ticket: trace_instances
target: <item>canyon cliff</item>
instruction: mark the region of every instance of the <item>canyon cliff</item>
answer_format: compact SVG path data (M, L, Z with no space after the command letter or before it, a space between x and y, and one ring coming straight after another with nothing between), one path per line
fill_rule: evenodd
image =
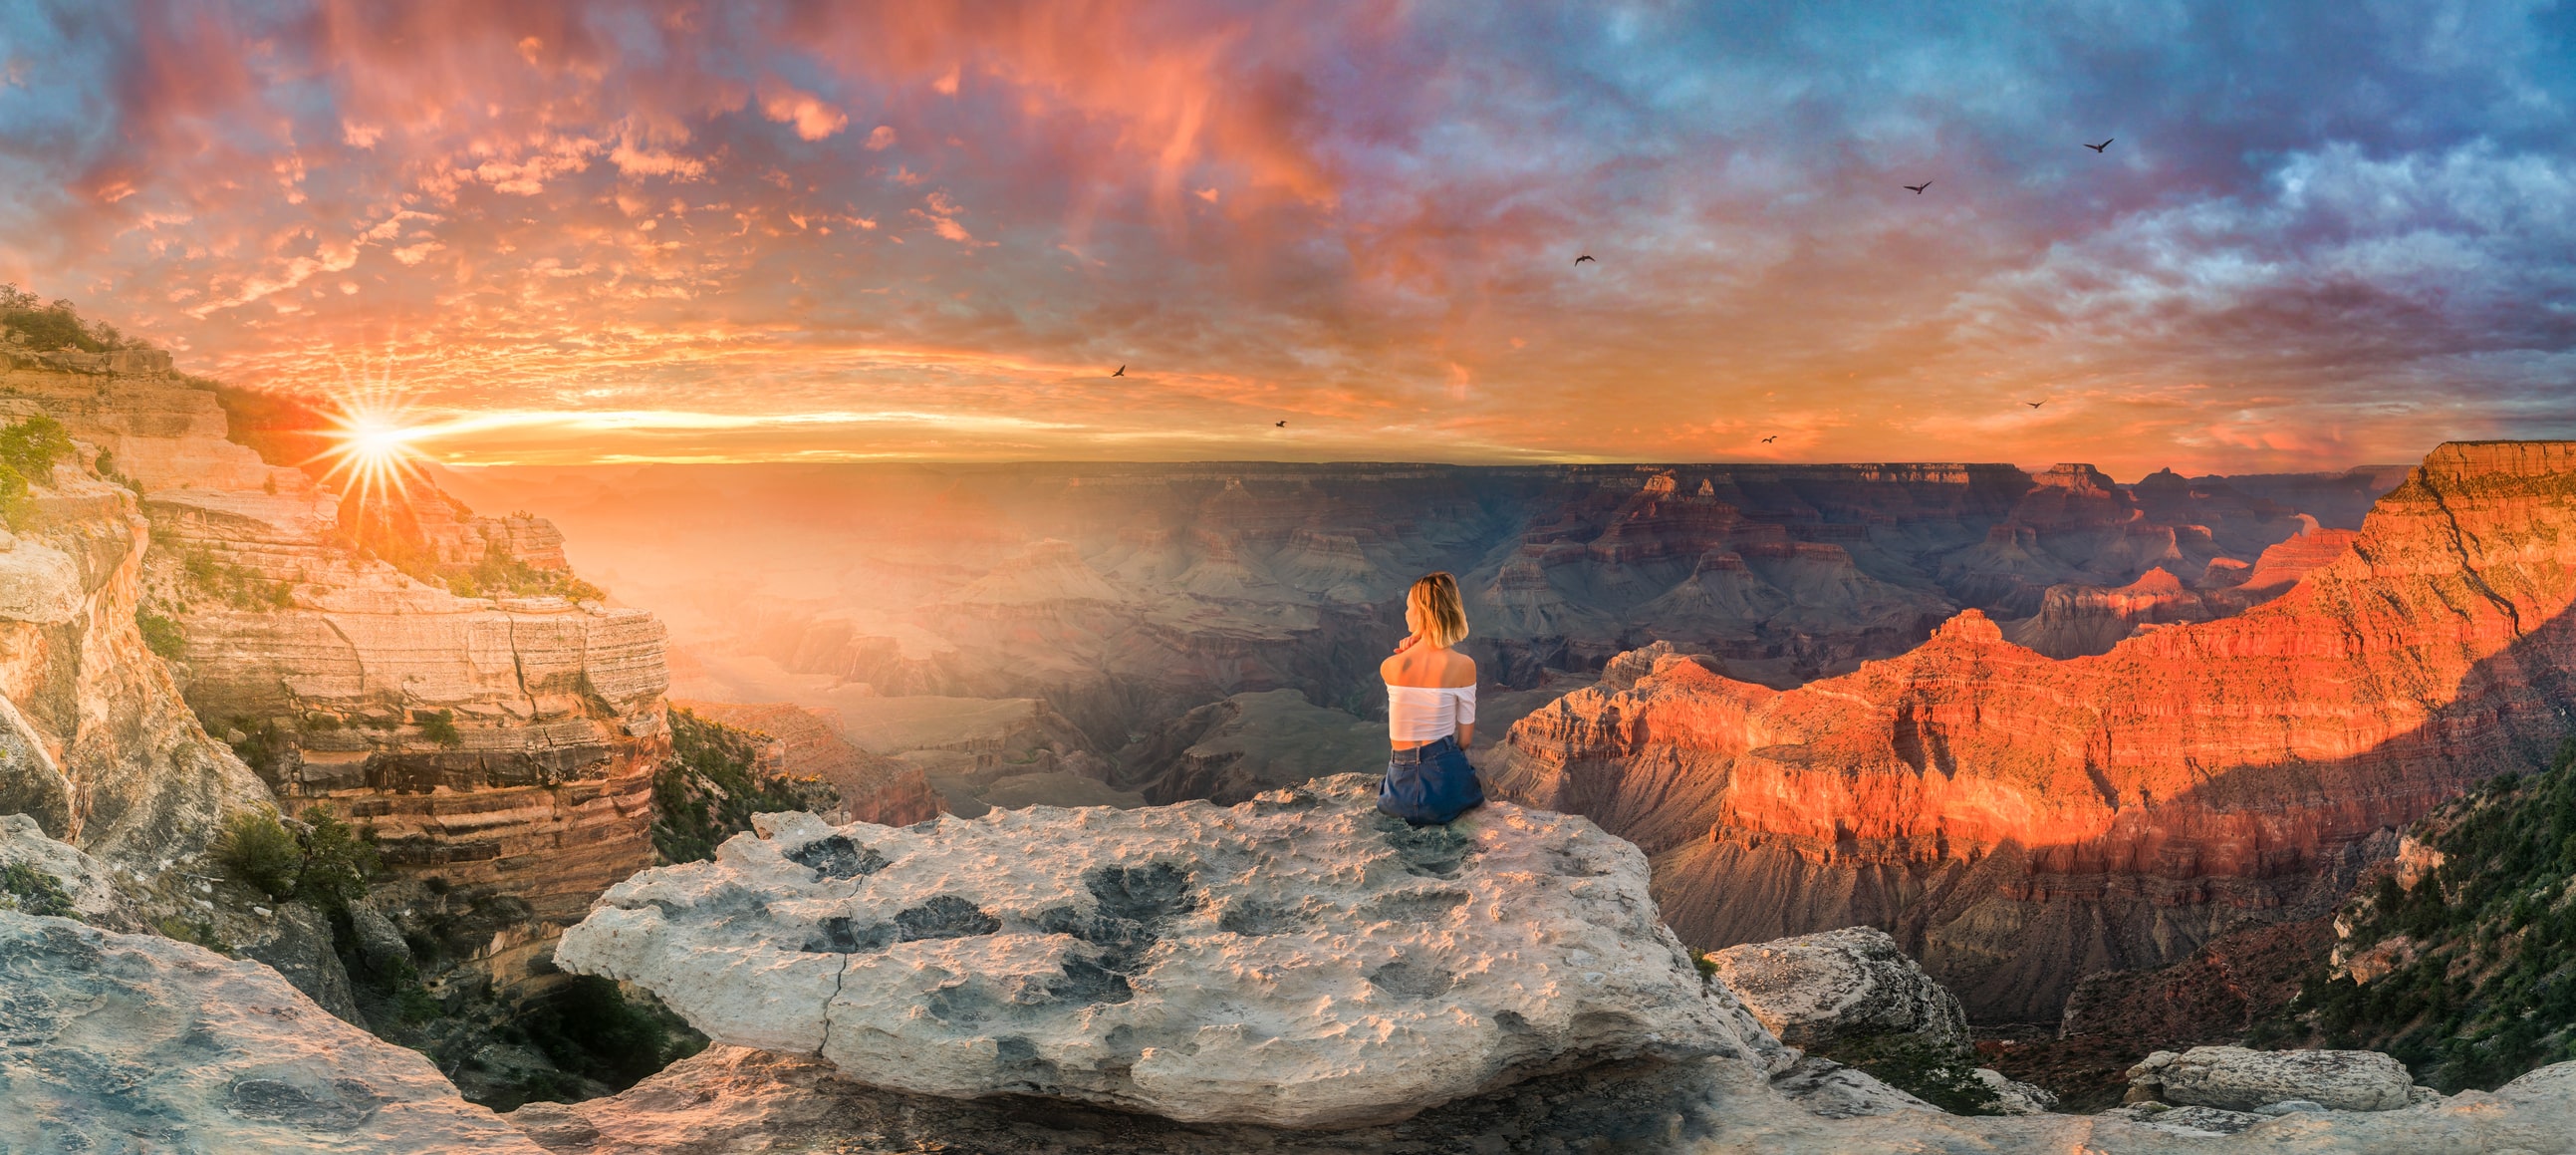
M166 667L152 654L137 616L153 529L129 490L95 468L95 445L114 442L115 434L81 418L119 387L154 392L168 369L168 355L149 351L32 353L0 349L0 414L17 426L56 418L91 449L67 442L40 466L28 461L25 496L0 532L0 730L0 812L27 813L49 834L134 873L138 885L170 890L153 912L164 915L183 902L165 871L205 850L225 811L266 801L270 793L228 748L201 729ZM214 473L230 470L256 487L265 474L245 449L209 446L201 459L175 466Z
M1100 758L1132 763L1171 738L1165 724L1234 695L1294 690L1313 706L1363 720L1381 714L1374 665L1402 630L1400 596L1415 576L1440 568L1460 575L1475 633L1467 644L1497 693L1591 672L1613 654L1660 639L1724 658L1734 676L1783 688L1908 650L1965 607L2063 639L2068 653L2105 648L2139 627L2232 614L2262 599L2245 580L2268 550L2308 529L2348 529L2394 478L2382 470L2252 480L2158 475L2126 487L2081 464L2031 474L2007 465L1650 465L1509 467L1211 463L1184 465L655 466L457 470L441 483L488 506L537 508L568 528L585 569L671 622L690 698L790 702L838 712L854 736L881 702L905 698L1044 699ZM2171 583L2188 609L2158 609L2154 596L2083 600L2142 581ZM1120 781L1157 798L1172 796L1157 769Z
M402 502L409 558L389 539L361 534L361 504L228 439L227 418L214 391L168 373L167 354L136 354L134 365L97 374L33 373L11 378L18 395L60 420L75 439L99 446L122 488L137 494L155 547L137 559L126 615L166 620L165 648L187 706L232 745L290 810L315 801L372 830L380 853L397 871L507 890L547 921L576 920L595 894L650 862L650 776L665 755L663 630L651 613L505 587L462 596L435 572L506 558L520 584L544 589L563 566L560 535L537 518L478 519L425 487ZM158 670L138 643L125 668ZM383 555L416 562L407 574Z
M1491 776L1499 796L1589 815L1653 855L1658 900L1686 941L1708 948L1848 925L1886 927L1983 1020L2053 1021L2071 986L2090 972L2173 963L2230 926L2323 913L2366 861L2392 851L2397 829L2484 777L2537 766L2570 728L2569 674L2576 657L2576 444L2445 444L2375 505L2344 549L2275 598L2223 620L2170 626L2120 641L2105 653L2056 661L2011 642L1986 613L1962 611L1914 650L1787 691L1730 676L1726 658L1667 654L1633 685L1578 691L1516 725ZM2090 479L2069 477L2058 513L2103 505Z

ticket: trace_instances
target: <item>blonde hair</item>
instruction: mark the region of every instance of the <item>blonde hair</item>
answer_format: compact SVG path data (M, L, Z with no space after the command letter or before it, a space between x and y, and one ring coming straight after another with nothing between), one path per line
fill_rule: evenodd
M1469 626L1463 610L1462 598L1456 579L1449 572L1441 571L1426 575L1413 584L1408 595L1408 607L1420 611L1423 637L1434 645L1445 648L1453 646L1468 636Z

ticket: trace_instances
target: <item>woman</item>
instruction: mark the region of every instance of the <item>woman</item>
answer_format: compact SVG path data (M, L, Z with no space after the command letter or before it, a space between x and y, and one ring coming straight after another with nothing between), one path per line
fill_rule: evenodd
M1469 634L1459 590L1453 575L1437 571L1416 581L1407 597L1406 622L1411 633L1380 666L1388 688L1390 740L1394 750L1380 791L1379 808L1416 826L1448 823L1485 800L1466 751L1473 737L1477 672L1474 661L1452 648Z

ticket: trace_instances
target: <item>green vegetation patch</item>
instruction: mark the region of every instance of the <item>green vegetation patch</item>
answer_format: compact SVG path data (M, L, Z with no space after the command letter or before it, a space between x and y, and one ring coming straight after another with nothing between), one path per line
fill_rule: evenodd
M0 285L0 326L19 334L29 349L40 352L67 349L94 353L129 347L133 344L111 325L99 322L83 322L70 299L57 299L49 303L13 284Z
M28 863L9 863L0 868L0 898L6 898L21 912L34 915L77 917L69 896L57 877Z
M72 442L59 422L48 416L38 415L0 428L0 520L5 520L12 532L24 532L36 526L37 508L31 492L32 485L49 482L55 462L73 452Z
M193 593L245 611L269 611L293 608L292 583L271 580L243 566L222 562L203 550L191 550L181 557L180 568L187 587Z
M344 914L350 903L367 895L370 881L382 873L380 857L363 833L354 829L317 804L306 809L293 829L266 809L236 812L228 817L214 847L217 860L233 878L256 887L274 900L304 900L329 913Z
M665 860L673 863L711 859L716 846L734 834L749 829L751 815L807 809L807 802L787 778L758 774L758 757L767 740L755 733L702 718L683 708L669 711L674 756L654 778L656 818L653 830L654 844Z
M1996 1094L1973 1075L1978 1063L1972 1049L1944 1049L1910 1035L1885 1035L1855 1040L1840 1040L1816 1053L1865 1072L1955 1115L1999 1114Z
M185 654L186 638L178 622L170 617L137 607L136 623L147 646L153 653L166 660L178 660Z
M602 589L565 571L537 567L512 555L504 543L494 541L489 544L482 560L470 570L448 575L447 583L452 592L462 597L533 596L556 596L576 601L599 601L607 596Z
M2448 1093L2474 1088L2488 1091L2538 1066L2576 1057L2576 740L2569 741L2544 772L2503 775L2427 817L2413 832L2444 857L2410 888L2389 875L2348 914L2356 928L2344 945L2347 959L2378 946L2393 967L2365 984L2317 970L2284 1014L2257 1027L2256 1045L2377 1049L2396 1055L2426 1084Z

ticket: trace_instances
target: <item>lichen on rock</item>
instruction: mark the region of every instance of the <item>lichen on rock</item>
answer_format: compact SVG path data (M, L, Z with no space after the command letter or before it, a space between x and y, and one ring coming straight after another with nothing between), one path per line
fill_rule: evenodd
M764 838L736 836L711 861L652 870L616 886L557 949L559 966L640 984L717 1041L823 1056L849 1077L874 1086L960 1098L1008 1092L1086 1101L1183 1119L1324 1128L1382 1122L1535 1075L1626 1059L1732 1055L1767 1064L1780 1048L1721 986L1704 982L1647 897L1643 854L1581 818L1496 804L1447 827L1414 829L1375 812L1372 780L1345 774L1222 809L1202 802L1138 810L1032 808L895 829L858 824L833 829L809 814L763 815Z

